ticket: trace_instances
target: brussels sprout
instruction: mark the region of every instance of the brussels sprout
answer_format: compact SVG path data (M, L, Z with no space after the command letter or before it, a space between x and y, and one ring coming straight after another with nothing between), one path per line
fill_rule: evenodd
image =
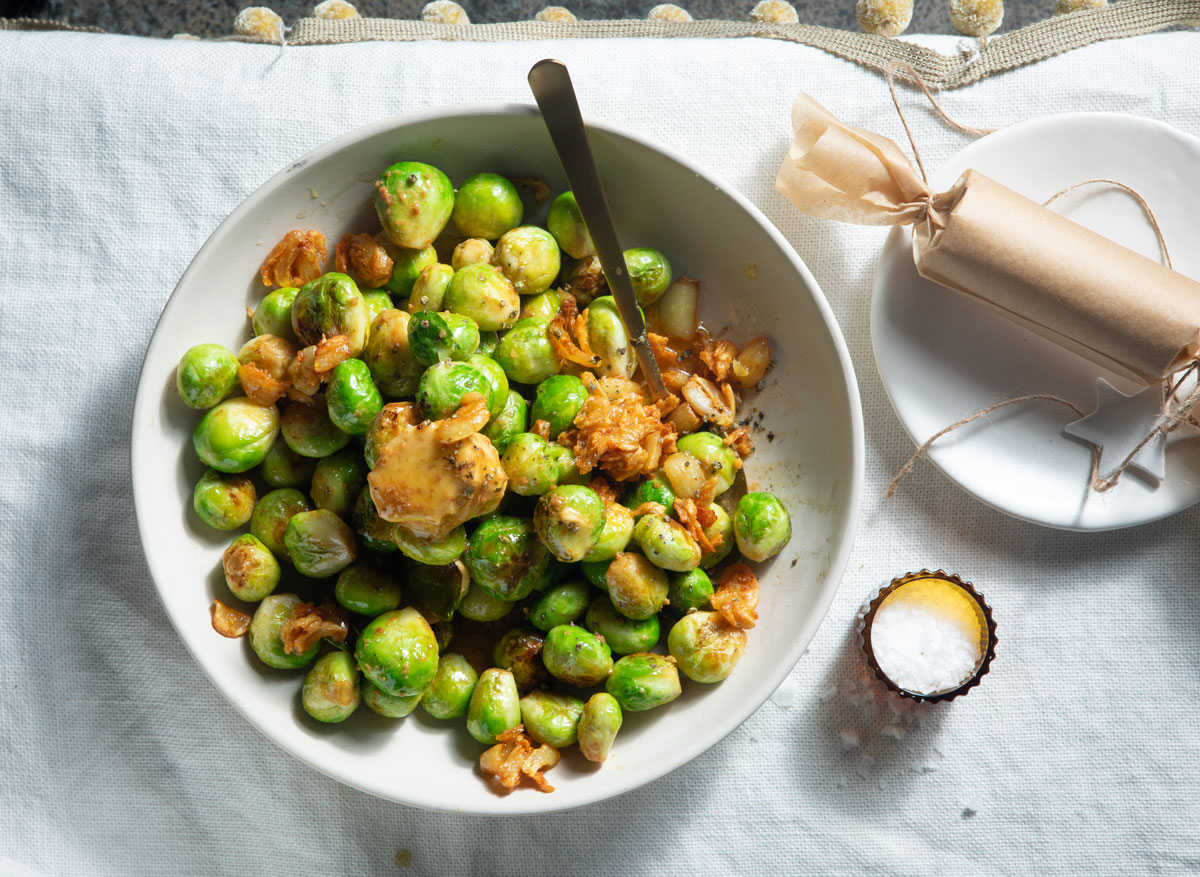
M308 671L303 684L301 700L305 712L314 719L328 723L342 722L352 714L360 703L360 677L352 657L344 651L336 650L322 656Z
M633 535L646 557L656 566L673 571L685 571L697 567L701 561L702 553L699 546L684 527L676 521L662 514L643 515L637 522Z
M622 615L635 620L642 620L657 614L667 602L669 589L668 575L644 556L630 552L624 552L617 555L609 565L605 575L605 582L612 604Z
M699 565L701 569L710 569L716 566L729 555L735 545L734 524L728 513L719 505L712 503L709 507L715 516L714 522L703 528L706 538L717 547L714 551L703 556Z
M361 291L367 311L368 327L372 326L376 317L385 310L394 310L396 306L387 291L380 289L366 289ZM368 342L371 329L368 328Z
M443 310L445 294L455 273L455 269L443 263L436 263L423 268L412 289L408 304L408 312L413 313L425 311L430 312L439 312Z
M583 559L598 541L605 525L605 505L595 491L583 485L562 485L552 489L539 500L534 513L534 525L541 540L557 558L565 562L576 562Z
M360 685L362 702L379 715L389 718L397 719L406 717L414 711L422 699L423 693L404 696L395 696L385 693L369 681L365 681Z
M499 333L495 331L480 332L480 342L475 354L491 358L499 343Z
M436 363L425 370L420 379L416 395L417 406L422 416L430 420L443 419L457 412L465 395L472 392L481 394L485 399L490 410L495 401L493 386L482 370L472 364L450 360L445 360Z
M218 530L235 530L250 520L257 498L254 486L248 477L226 474L209 468L200 478L193 491L193 507L198 517L205 523Z
M185 352L176 371L176 387L181 400L189 407L196 409L207 409L217 404L237 387L240 363L231 351L219 344L201 344L192 347Z
M241 365L254 365L274 379L283 382L288 381L288 370L296 359L297 351L293 343L280 336L266 334L255 336L246 342L238 351L237 358Z
M480 173L470 177L462 183L456 195L452 215L453 223L460 233L466 237L494 240L519 225L523 216L523 204L515 186L505 178L495 173Z
M508 489L522 496L541 496L556 486L559 478L561 457L555 446L534 433L523 433L510 438L501 459L501 464L508 478Z
M514 440L528 429L528 405L523 396L515 390L510 389L504 397L504 406L499 413L492 418L482 432L491 442L502 456Z
M285 536L290 519L298 513L309 511L313 508L307 497L298 490L290 488L281 488L269 492L258 500L250 520L250 532L262 541L275 556L290 561L285 542Z
M547 219L547 228L554 237L560 248L572 258L579 259L595 254L595 248L572 191L568 190L557 196L551 205Z
M454 206L455 194L450 180L439 169L424 163L413 161L400 161L385 169L375 184L374 205L386 235L397 246L418 249L429 247L447 224Z
M586 580L595 587L605 590L607 590L606 573L611 561L606 559L605 561L593 562L583 561L578 565Z
M401 586L395 577L385 572L360 564L353 564L340 573L334 587L334 597L338 604L349 611L370 617L374 617L399 608L402 596Z
M538 690L530 693L520 699L521 720L527 734L537 743L562 748L574 744L577 739L577 730L584 708L584 701L565 693L554 693Z
M439 651L435 635L424 617L415 609L410 607L381 614L368 623L359 636L354 652L359 668L367 679L386 693L395 696L407 696L421 693L427 688L437 671Z
M605 505L605 523L598 541L582 560L588 562L607 562L625 550L631 540L635 525L635 520L631 510L615 502Z
M472 582L459 604L458 609L458 614L470 620L480 622L492 622L503 618L513 610L513 603L496 597L479 587L477 583Z
M275 488L291 487L296 488L307 486L314 475L316 463L313 459L304 457L293 452L282 437L277 437L259 467L259 473L268 486Z
M332 271L300 287L292 306L292 326L299 344L306 346L318 344L323 337L345 336L352 356L359 356L366 342L369 325L367 309L361 293L351 277Z
M448 621L452 619L467 591L470 584L464 565L460 562L450 562L443 565L434 565L417 562L408 565L406 585L413 603L432 622Z
M616 699L624 711L645 711L668 703L681 695L681 685L673 657L654 654L634 654L620 658L614 665L606 683L606 691Z
M284 541L291 560L297 571L312 578L328 578L340 572L352 563L357 557L357 544L350 528L333 512L321 509L296 513L288 523Z
M399 550L394 538L396 525L380 517L368 487L363 488L357 498L351 516L351 525L361 545L373 551L383 553L391 553Z
M728 624L718 613L710 611L697 611L684 616L671 628L667 639L669 652L676 661L679 669L691 680L702 683L713 683L723 680L729 675L740 658L747 641L747 634L742 630Z
M616 307L615 299L610 296L604 296L594 300L585 311L589 343L594 353L602 359L602 365L596 369L597 376L615 376L631 378L637 366L636 355L623 322Z
M466 547L466 531L464 526L460 525L450 532L444 539L434 540L427 537L418 535L407 528L397 524L394 528L394 539L401 553L419 563L438 566L450 564L461 556Z
M521 719L519 698L512 672L497 668L488 668L479 678L470 699L467 714L467 729L473 738L484 745L495 744L497 736L517 726Z
M367 467L361 453L354 448L346 448L317 461L311 483L310 494L317 508L330 510L342 518L349 518L359 495L366 484Z
M403 426L416 422L417 418L414 411L414 404L407 402L393 402L385 405L365 435L364 444L364 459L369 468L373 469L384 446L398 435Z
M273 593L281 578L280 565L263 542L252 534L241 534L223 552L222 564L226 582L233 596L247 602L257 602Z
M539 632L527 627L518 627L507 631L496 643L493 650L492 659L494 666L511 671L520 692L526 692L542 685L549 677L541 656L545 637Z
M540 319L519 320L501 339L494 357L504 370L510 381L525 384L536 384L559 372L563 366L562 360L558 357L548 336L548 320Z
M775 495L767 492L750 492L739 498L734 517L734 527L738 548L744 557L755 562L763 561L779 553L791 538L790 517L785 507Z
M550 288L559 273L561 266L561 256L557 242L549 232L537 226L522 226L513 229L502 235L497 242L493 261L510 281L518 293L526 295L538 294Z
M418 312L413 314L408 326L408 343L413 356L426 367L442 360L465 360L476 351L479 341L479 331L474 321L467 317L451 313Z
M296 606L303 602L296 594L271 594L260 602L253 616L249 630L249 643L258 658L266 665L276 669L295 669L306 666L316 659L321 649L320 641L316 642L306 651L296 654L286 652L281 634L282 628Z
M583 686L592 686L600 683L609 675L613 666L610 648L603 639L582 627L574 625L560 625L547 632L542 652L543 663L552 676L568 684Z
M452 719L466 714L479 677L475 670L463 656L456 654L445 654L440 657L437 670L430 686L426 689L420 704L431 717L438 719Z
M502 412L506 404L510 387L506 374L500 365L492 357L476 353L468 357L465 362L475 367L486 377L493 390L492 402L489 407L489 416L493 418Z
M519 320L533 319L549 321L558 313L561 307L561 296L556 290L550 289L537 295L526 297L523 301L522 308L519 314Z
M589 602L584 622L587 629L602 637L614 654L623 655L649 651L657 644L660 634L660 623L657 614L643 619L631 619L618 612L609 598L600 593Z
M193 435L193 446L198 457L208 466L221 472L230 473L244 472L259 464L272 446L280 427L280 415L275 406L262 406L242 396L221 402L205 414L195 429Z
M624 251L623 256L639 305L646 307L652 304L667 290L672 278L672 267L666 257L660 252L651 248L632 248Z
M530 416L534 422L542 419L550 424L549 436L551 440L556 439L561 432L571 427L574 419L588 397L588 391L580 378L574 375L559 374L549 377L538 384Z
M350 359L340 363L332 370L327 387L326 398L329 418L340 430L351 435L361 435L366 433L383 407L383 399L371 376L369 366L361 359Z
M662 472L658 472L654 476L639 483L627 501L627 505L633 510L646 503L653 502L662 505L666 512L670 513L674 507L675 495L667 480Z
M382 233L376 238L384 247L393 262L392 275L384 285L389 292L400 299L411 295L422 272L438 263L437 253L434 247L414 248L396 247Z
M254 312L252 318L252 328L256 335L274 335L285 339L294 344L297 340L291 323L291 311L298 289L294 287L283 287L273 291L263 298Z
M337 427L330 418L324 394L313 397L312 404L292 403L285 410L281 419L280 426L284 440L292 451L305 457L318 458L328 456L345 447L350 441L351 436Z
M415 391L425 367L413 354L409 345L408 334L411 316L407 312L394 309L382 311L372 322L370 337L361 357L370 370L371 376L381 393L387 397L398 398L411 396Z
M546 568L548 553L535 534L533 525L529 520L505 516L496 516L480 524L473 533L462 559L469 571L472 582L494 597L510 601L522 599L531 592Z
M605 692L599 692L591 696L585 705L577 730L578 744L581 754L592 762L601 763L607 760L614 740L623 722L623 715L619 704L613 696Z
M469 265L480 264L491 264L494 251L493 246L486 240L479 238L469 238L462 241L455 247L451 261L451 267L456 271Z
M730 447L726 446L721 438L709 432L697 432L678 438L677 451L689 453L701 462L706 478L717 476L718 482L715 495L719 496L731 487L736 475L735 453Z
M560 584L549 587L537 597L529 608L529 621L537 630L548 631L554 627L575 622L582 616L587 609L592 590L585 582L574 581Z
M580 308L586 307L596 296L607 294L610 290L599 259L595 256L588 256L574 263L567 272L563 285L571 294Z
M688 571L673 573L668 576L669 585L668 602L672 610L684 615L694 610L706 610L711 609L710 599L714 589L710 578L702 568L696 568Z
M453 618L445 620L436 620L430 621L430 625L435 635L439 650L439 654L444 653L450 646L453 642L457 634L457 619Z
M456 271L446 291L443 304L446 310L472 318L482 331L496 331L512 327L516 323L520 309L520 299L512 284L499 269L492 265L476 264L467 266Z

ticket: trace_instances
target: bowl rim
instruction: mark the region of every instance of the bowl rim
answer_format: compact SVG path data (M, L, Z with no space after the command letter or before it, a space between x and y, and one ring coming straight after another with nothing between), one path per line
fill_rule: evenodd
M843 379L851 432L849 497L837 546L832 553L816 608L821 618L805 642L796 637L776 665L780 671L747 702L748 710L729 713L710 726L701 743L683 742L647 771L605 787L601 793L561 806L555 806L552 795L496 797L497 806L490 809L451 804L420 793L401 799L391 790L350 779L315 761L300 748L286 744L268 732L251 715L250 704L237 697L208 667L166 604L147 543L135 466L143 444L145 414L161 406L161 386L151 386L145 365L159 340L159 330L179 301L178 295L209 250L224 244L222 232L300 168L332 156L349 145L408 126L464 116L541 116L534 104L497 102L493 103L448 104L393 116L345 131L303 153L260 184L217 224L181 275L159 315L142 358L132 414L130 453L130 480L140 544L159 604L192 658L220 694L265 738L312 768L348 786L398 804L447 813L493 816L508 816L562 812L608 800L651 783L700 756L725 739L761 708L791 673L825 619L835 597L855 541L861 510L864 481L865 438L861 400L854 368L844 336L823 291L791 243L762 212L737 189L673 149L612 124L584 116L586 127L656 152L715 186L755 221L803 279L831 339Z

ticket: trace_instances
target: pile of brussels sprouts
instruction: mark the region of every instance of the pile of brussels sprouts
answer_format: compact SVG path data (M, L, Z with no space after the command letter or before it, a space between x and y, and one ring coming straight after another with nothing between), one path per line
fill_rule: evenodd
M189 407L206 410L193 435L195 453L208 468L194 487L194 511L205 524L228 532L250 525L226 550L223 563L231 594L257 607L248 628L250 646L262 663L285 671L308 667L301 694L304 711L320 722L343 722L361 703L385 717L403 718L419 706L435 719L466 717L467 731L483 745L522 722L532 740L560 748L577 742L586 757L603 762L626 712L667 704L681 693L680 673L702 684L725 679L741 654L746 635L711 611L714 569L737 546L743 558L759 562L779 552L791 536L787 510L769 493L746 493L729 511L714 502L715 522L705 531L724 540L707 556L671 513L676 495L663 472L636 483L615 485L625 496L607 504L575 466L571 449L556 442L588 397L583 381L559 360L546 331L561 302L554 285L594 250L572 195L565 191L552 202L545 228L523 224L524 204L512 181L490 172L471 176L455 191L446 175L428 164L404 161L388 167L377 182L375 202L394 270L380 289L361 289L347 273L327 273L301 286L270 291L252 314L253 336L237 354L217 344L201 344L185 352L177 371L178 394ZM426 420L451 416L469 391L483 394L492 417L482 432L500 455L509 486L500 507L433 541L380 518L366 480L390 434L388 402L411 400ZM309 405L282 397L275 406L232 395L247 362L279 374L299 349L343 335L353 355L334 367ZM280 590L284 581L312 604L334 602L348 613L351 634L341 644L321 639L301 653L288 653L280 631L302 596ZM606 373L633 376L635 365L613 301L603 296L586 310L594 350L604 358ZM720 435L701 430L677 440L724 494L739 466ZM662 253L642 247L625 253L640 303L650 306L671 284L672 268ZM633 510L650 501L667 510L634 517ZM531 431L539 419L549 423L548 439Z

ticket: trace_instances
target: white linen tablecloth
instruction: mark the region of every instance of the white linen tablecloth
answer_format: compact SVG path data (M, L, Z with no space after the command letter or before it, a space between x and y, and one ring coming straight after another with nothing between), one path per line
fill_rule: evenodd
M880 77L814 49L772 40L677 40L378 43L301 48L54 33L0 33L0 431L0 874L410 873L415 874L1184 874L1200 870L1200 557L1195 509L1135 530L1090 535L1053 531L1011 519L974 501L928 464L919 465L893 501L882 500L883 486L912 450L885 396L871 355L868 320L872 271L886 231L806 219L772 189L795 93L805 89L847 121L903 138ZM867 430L866 497L856 547L833 607L810 648L778 693L736 732L692 764L620 798L556 816L486 819L423 812L372 798L317 773L271 744L222 699L182 646L161 609L141 554L130 497L130 414L143 351L174 283L211 231L255 186L306 150L352 127L422 107L484 101L529 101L524 74L542 56L569 62L587 114L653 137L728 179L775 221L813 271L838 316L858 370ZM979 584L995 608L1001 640L991 674L964 700L916 709L879 699L864 685L851 627L861 602L892 576L928 564L958 571ZM1200 135L1196 72L1200 33L1175 33L1102 43L945 94L944 102L959 119L992 126L1065 110L1105 110L1147 115ZM966 143L923 108L911 112L927 163L935 167ZM921 40L947 54L962 47L947 36Z

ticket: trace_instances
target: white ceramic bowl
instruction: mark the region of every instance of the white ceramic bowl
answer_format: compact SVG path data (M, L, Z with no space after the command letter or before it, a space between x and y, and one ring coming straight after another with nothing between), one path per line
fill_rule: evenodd
M405 157L432 162L458 181L477 170L545 177L555 193L566 185L541 118L532 106L453 107L399 118L351 131L308 153L264 183L219 226L191 263L163 311L145 358L133 416L132 465L136 513L147 561L166 611L192 654L231 703L268 737L315 768L372 794L421 807L473 813L512 814L565 809L620 794L669 772L716 744L755 711L787 676L827 613L847 558L858 516L863 464L862 416L852 367L834 318L813 277L783 237L745 198L680 157L604 125L591 125L592 142L623 242L661 248L681 274L701 278L704 322L742 343L763 332L773 341L775 365L752 405L765 413L747 469L750 486L776 491L792 513L794 537L779 558L761 566L760 620L733 675L717 686L686 683L683 696L665 708L627 716L609 762L597 770L572 751L547 776L558 789L552 795L525 788L503 797L493 793L477 771L478 747L460 722L435 722L419 710L403 721L384 720L364 708L340 726L320 726L297 706L303 673L270 670L257 661L244 640L227 640L211 630L209 608L214 598L229 599L220 568L220 555L230 538L199 523L191 509L192 487L203 470L189 442L199 415L181 404L174 389L174 369L183 351L200 342L220 342L236 351L249 335L244 311L263 297L257 270L270 247L291 228L319 228L332 246L346 232L378 229L370 201L373 180L385 165ZM527 218L543 222L545 208Z

